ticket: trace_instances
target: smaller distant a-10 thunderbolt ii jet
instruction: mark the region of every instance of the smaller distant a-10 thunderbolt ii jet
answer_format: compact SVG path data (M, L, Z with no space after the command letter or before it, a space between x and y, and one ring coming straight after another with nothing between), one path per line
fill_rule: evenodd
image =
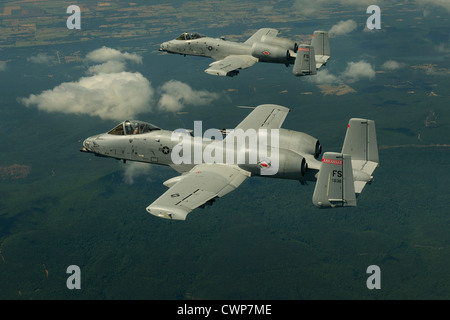
M372 174L379 162L375 125L373 120L354 118L349 121L341 153L325 152L319 162L322 147L317 139L304 133L280 128L290 109L279 105L267 104L256 107L234 130L216 130L220 132L207 136L208 129L203 136L184 130L168 131L142 121L129 120L123 122L108 132L90 137L85 140L80 151L106 157L170 166L181 174L164 182L168 190L146 208L148 212L158 217L177 220L185 220L187 215L195 208L213 204L215 200L234 190L249 177L256 176L298 180L303 184L309 181L317 181L312 199L315 206L322 208L356 206L356 196L360 194L366 184L373 181Z
M227 41L223 38L212 38L196 33L184 33L175 39L170 41L165 42L160 45L159 51L184 55L189 55L209 57L215 60L205 72L212 75L223 76L234 76L238 74L240 69L244 69L250 67L258 62L281 63L287 66L293 64L293 74L297 76L302 76L315 75L320 67L325 64L331 56L328 33L324 31L315 31L310 45L303 44L299 44L294 41L284 38L278 37L279 31L271 28L264 28L259 30L243 43Z

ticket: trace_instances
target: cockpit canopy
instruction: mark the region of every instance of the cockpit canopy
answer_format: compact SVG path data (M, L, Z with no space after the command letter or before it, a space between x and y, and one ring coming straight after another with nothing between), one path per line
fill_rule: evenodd
M146 133L156 130L161 130L160 128L153 125L152 124L140 121L132 120L126 120L118 125L114 128L108 132L108 134L115 135L134 135Z
M177 40L193 40L201 38L206 36L196 33L186 33L186 32L180 35L180 36L175 39Z

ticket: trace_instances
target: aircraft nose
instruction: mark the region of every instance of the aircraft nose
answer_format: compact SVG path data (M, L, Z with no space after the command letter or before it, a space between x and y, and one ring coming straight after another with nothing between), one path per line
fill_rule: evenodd
M92 147L92 139L91 137L86 139L85 139L82 144L83 144L83 148L80 149L80 151L85 152L93 152Z
M168 42L165 42L161 44L159 50L160 51L167 51L169 48Z
M91 138L88 138L83 141L83 146L88 149L89 149L91 141Z
M98 148L99 146L97 142L94 141L101 135L97 135L88 138L83 141L83 148L80 149L80 151L85 152L89 152L96 153L96 150L98 153Z

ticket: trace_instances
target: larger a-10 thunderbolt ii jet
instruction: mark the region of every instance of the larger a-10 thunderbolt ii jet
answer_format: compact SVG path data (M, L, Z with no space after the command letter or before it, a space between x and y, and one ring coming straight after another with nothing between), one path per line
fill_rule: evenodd
M212 38L196 33L184 33L175 39L161 44L159 50L177 54L209 57L215 60L205 72L212 75L225 76L234 76L238 74L240 69L244 69L250 67L258 62L281 63L287 66L293 64L293 74L297 76L304 76L316 74L318 69L328 61L331 57L328 33L324 31L315 31L310 45L300 44L285 38L277 37L279 30L268 28L264 28L259 30L243 43L228 41L222 38Z
M289 110L282 106L268 104L256 107L235 129L228 132L223 139L217 139L222 133L207 136L194 136L190 132L167 131L145 122L131 120L123 122L108 132L87 138L83 143L81 151L118 159L136 161L170 166L182 174L164 182L168 190L147 207L147 211L155 216L169 219L182 220L195 208L210 205L217 199L234 190L249 177L256 176L298 180L303 183L317 180L312 200L315 205L322 208L356 206L356 196L360 194L365 185L373 180L372 174L379 162L377 142L374 121L365 119L350 119L341 153L325 152L321 161L317 160L323 150L317 139L304 133L280 128Z

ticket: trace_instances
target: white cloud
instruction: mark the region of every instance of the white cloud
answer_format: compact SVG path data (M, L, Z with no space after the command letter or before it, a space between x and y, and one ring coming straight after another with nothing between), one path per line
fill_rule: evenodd
M159 90L161 97L158 103L158 108L164 111L175 112L179 111L184 108L185 105L205 105L210 103L218 98L220 96L216 93L214 93L203 90L194 90L188 85L182 82L174 80L172 80L165 83Z
M389 60L384 63L383 64L381 67L386 70L390 70L390 71L399 69L404 67L405 65L404 63L400 63L396 61L392 60Z
M323 70L318 71L316 75L306 77L306 79L310 82L318 84L329 84L342 82L343 81L336 76L332 74L326 69L321 69Z
M0 61L0 71L2 71L6 70L7 64L7 62L5 61Z
M50 90L46 90L39 94L32 94L27 98L18 98L26 107L35 106L40 110L51 112L60 112L70 114L86 114L92 116L98 116L103 119L122 120L126 118L132 118L139 113L150 111L154 94L154 90L148 80L140 72L125 72L126 61L132 61L136 63L142 63L142 58L136 54L122 53L118 50L105 47L87 53L86 60L101 63L90 67L86 73L91 76L83 77L73 82L65 82ZM38 55L31 61L42 62L46 60L46 55Z
M88 74L109 73L116 73L125 71L126 67L126 66L125 62L113 60L110 61L104 62L104 63L92 66L85 72Z
M133 53L131 54L127 52L123 53L116 49L110 48L103 46L102 48L94 50L86 55L86 61L91 62L97 63L97 65L92 66L87 70L87 74L108 73L115 73L125 71L126 67L126 62L130 61L131 62L139 64L142 64L142 57L138 55Z
M313 76L306 77L307 81L317 84L330 84L349 83L353 83L361 80L365 78L370 79L375 78L376 74L371 64L363 60L356 62L348 62L347 67L340 75L334 75L327 70L328 69L323 69L317 72L317 74Z
M149 175L149 174L151 170L151 165L147 163L135 162L127 162L127 163L124 167L124 182L127 184L134 184L136 178L143 175Z
M70 114L86 114L92 116L98 116L103 119L107 119L122 120L126 118L133 118L136 114L151 110L150 106L154 93L149 81L139 73L122 72L118 73L102 73L94 75L90 77L83 77L77 81L62 83L51 90L47 90L37 95L32 94L27 98L23 98L19 99L26 107L35 106L40 110L51 112L60 112Z
M362 78L366 78L371 79L375 78L376 73L375 72L371 64L365 61L362 60L358 62L349 62L346 69L342 74L343 78L350 82L354 82L359 80Z
M332 26L332 28L328 31L331 37L335 36L344 35L356 29L357 25L355 21L350 19L345 21L340 21L340 22Z
M142 57L138 55L133 53L131 54L127 52L123 53L116 49L110 48L103 46L102 48L94 50L86 55L86 60L96 63L104 63L110 61L131 61L140 64L142 63Z
M46 90L38 94L32 94L26 98L17 99L28 107L35 106L40 110L48 112L60 112L68 114L86 114L92 116L97 116L104 119L122 120L128 118L133 118L140 113L152 111L152 107L159 98L157 105L160 111L175 112L181 110L187 105L205 105L218 98L219 94L201 90L195 90L185 83L173 80L167 82L156 90L152 86L150 82L139 72L126 72L126 62L131 61L137 63L142 63L142 58L136 54L122 53L115 49L103 47L87 54L85 61L98 63L89 67L86 72L87 76L81 78L77 81L63 83L50 90ZM0 61L0 69L2 65Z
M27 61L40 64L49 64L53 62L55 60L54 57L50 56L45 53L39 53L35 56L32 56L28 58L27 57Z

